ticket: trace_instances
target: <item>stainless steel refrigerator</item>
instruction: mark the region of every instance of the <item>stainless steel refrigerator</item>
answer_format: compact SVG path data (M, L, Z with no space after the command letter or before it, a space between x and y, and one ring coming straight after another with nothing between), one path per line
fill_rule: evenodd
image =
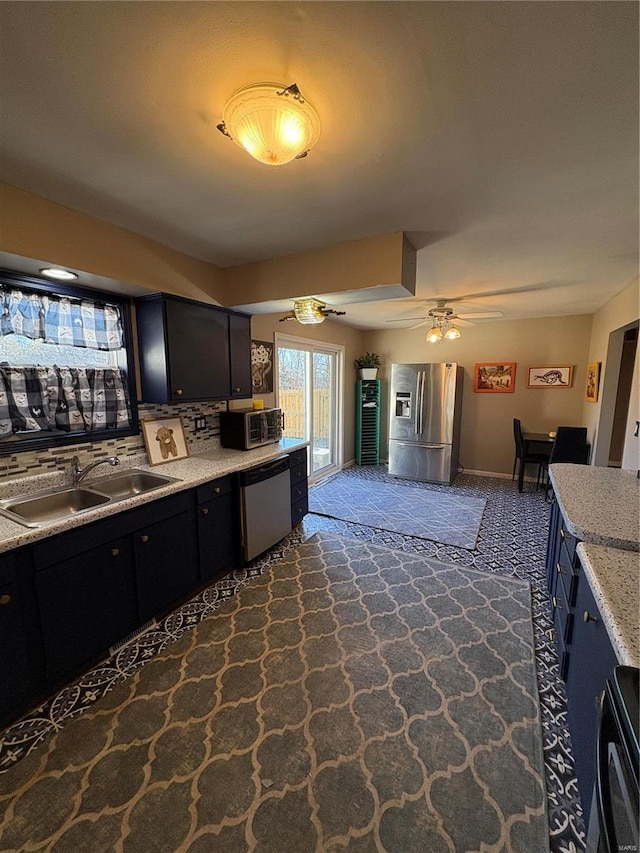
M389 474L401 478L451 484L458 471L463 379L464 373L462 367L454 363L434 363L430 364L392 364L391 369L389 442Z

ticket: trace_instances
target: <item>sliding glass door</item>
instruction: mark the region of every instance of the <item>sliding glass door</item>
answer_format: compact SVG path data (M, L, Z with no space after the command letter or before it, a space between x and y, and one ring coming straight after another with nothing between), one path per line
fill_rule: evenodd
M342 461L342 382L344 349L337 346L310 341L285 335L276 335L278 404L283 410L285 418L284 436L309 440L310 480L314 480L340 469Z

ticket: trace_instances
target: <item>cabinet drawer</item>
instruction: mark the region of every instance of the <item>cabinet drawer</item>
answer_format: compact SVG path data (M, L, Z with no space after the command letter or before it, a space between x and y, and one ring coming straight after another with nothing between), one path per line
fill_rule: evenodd
M233 486L233 478L229 475L203 484L197 488L197 503L201 504L220 496L231 493Z
M573 562L578 541L576 537L568 531L564 520L561 515L558 531L559 536L566 549L569 560Z
M154 501L149 504L151 512L151 520L153 523L165 520L183 512L187 512L194 509L194 490L190 489L159 500Z
M307 482L307 474L306 463L294 466L290 470L291 483L292 489L294 485L302 483L306 486Z
M575 564L576 558L570 560L564 542L562 542L559 549L558 558L556 565L556 572L562 583L566 599L571 608L575 603L577 590L578 576L578 570Z
M304 465L306 472L307 454L307 449L306 447L299 450L293 452L289 455L290 463L290 467L293 468L299 465Z
M292 482L291 491L291 503L293 504L303 499L308 499L308 488L306 482L294 484Z
M308 512L308 498L306 497L292 505L291 513L292 519L292 525L295 526Z
M573 613L569 607L562 581L562 576L558 576L555 588L555 593L552 597L553 618L558 642L562 639L563 645L569 645L571 641L571 637L573 625Z

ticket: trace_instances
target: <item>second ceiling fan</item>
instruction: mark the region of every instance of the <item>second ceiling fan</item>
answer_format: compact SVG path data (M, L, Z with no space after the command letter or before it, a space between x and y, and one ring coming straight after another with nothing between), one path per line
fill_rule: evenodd
M437 298L430 300L419 300L424 303L435 302L434 307L430 308L426 315L421 317L413 317L397 318L385 322L396 322L419 321L406 328L410 330L429 324L432 325L426 337L429 342L436 343L444 338L453 340L462 336L456 325L467 326L474 325L469 320L498 318L504 315L499 311L481 311L458 313L446 303L459 301L455 299Z

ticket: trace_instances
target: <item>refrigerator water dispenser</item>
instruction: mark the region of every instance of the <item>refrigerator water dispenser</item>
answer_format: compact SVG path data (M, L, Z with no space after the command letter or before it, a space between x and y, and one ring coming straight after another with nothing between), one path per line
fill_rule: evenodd
M396 417L411 418L411 392L396 392L396 398L395 409Z

